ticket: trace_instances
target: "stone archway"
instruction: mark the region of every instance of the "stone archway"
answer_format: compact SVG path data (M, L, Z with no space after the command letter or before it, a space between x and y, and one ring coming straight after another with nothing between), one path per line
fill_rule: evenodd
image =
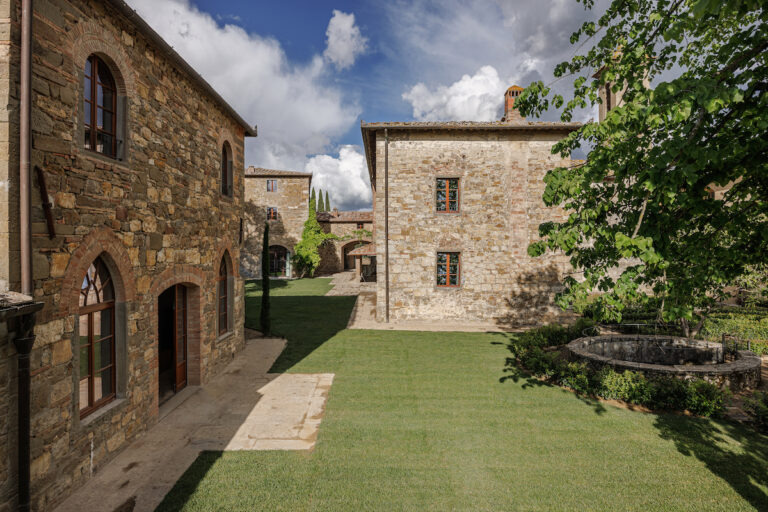
M342 246L341 252L342 260L342 270L355 270L355 265L354 256L349 256L349 252L359 247L364 246L370 244L370 242L362 240L356 240L348 243Z

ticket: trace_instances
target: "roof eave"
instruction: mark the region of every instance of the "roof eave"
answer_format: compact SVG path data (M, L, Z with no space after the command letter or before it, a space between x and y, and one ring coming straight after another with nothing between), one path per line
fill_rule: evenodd
M220 94L171 47L166 41L139 16L137 12L133 9L123 0L108 0L110 4L114 7L140 30L150 41L159 46L166 56L184 71L208 93L236 121L244 130L246 137L257 137L257 126L248 124Z

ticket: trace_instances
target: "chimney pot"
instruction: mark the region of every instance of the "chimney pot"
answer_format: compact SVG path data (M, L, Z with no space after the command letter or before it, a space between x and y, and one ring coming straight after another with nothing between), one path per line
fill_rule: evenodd
M516 98L522 93L524 89L516 85L512 85L505 93L505 111L503 119L502 117L502 122L513 123L523 123L527 121L519 112L515 105Z

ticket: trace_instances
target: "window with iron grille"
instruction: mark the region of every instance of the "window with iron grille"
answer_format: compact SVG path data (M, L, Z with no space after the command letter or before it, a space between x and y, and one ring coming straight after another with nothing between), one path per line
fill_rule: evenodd
M436 178L436 212L458 212L460 204L459 179L457 178Z
M436 274L437 286L442 287L458 287L460 284L460 253L456 252L438 252L437 257Z
M268 207L267 210L267 220L277 220L278 216L276 207Z
M267 182L267 191L270 192L277 192L277 180L273 179L268 179Z

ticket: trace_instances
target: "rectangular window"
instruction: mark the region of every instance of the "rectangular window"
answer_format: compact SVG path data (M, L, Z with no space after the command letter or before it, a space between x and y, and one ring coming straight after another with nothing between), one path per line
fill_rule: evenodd
M460 283L460 253L456 252L438 252L436 270L437 286L442 287L458 287Z
M357 230L361 230L364 229L364 224L362 223L357 223L357 227L356 228Z
M277 220L278 216L276 207L268 207L267 210L267 220Z
M437 178L436 183L436 212L459 212L459 178Z
M268 179L267 182L267 191L270 192L277 192L277 180L272 179Z

